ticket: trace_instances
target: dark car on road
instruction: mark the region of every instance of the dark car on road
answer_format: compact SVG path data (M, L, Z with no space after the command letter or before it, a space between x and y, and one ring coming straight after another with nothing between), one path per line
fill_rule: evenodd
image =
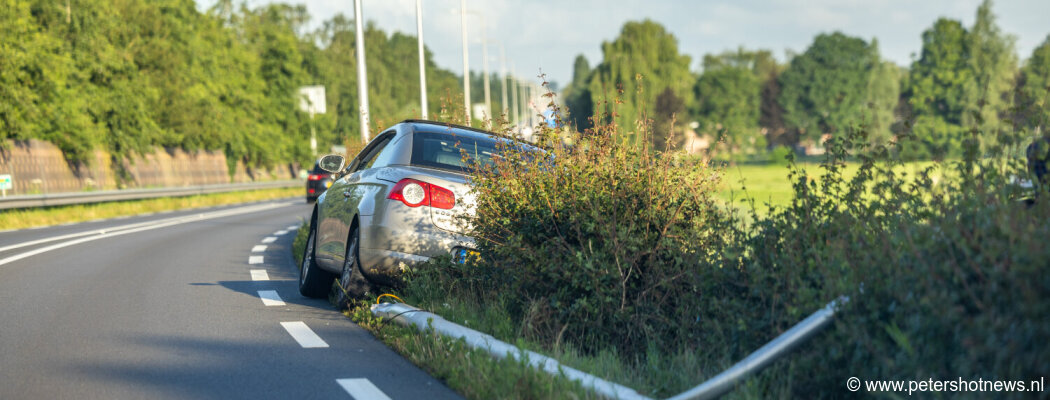
M475 199L470 185L473 166L490 165L504 153L508 145L533 151L536 147L481 130L431 121L407 120L384 131L374 139L349 163L340 155L324 156L319 162L321 168L336 173L334 184L318 198L312 214L301 269L299 289L307 297L327 297L336 278L342 290L334 290L338 305L345 306L349 298L362 296L375 284L392 284L401 270L439 255L474 255L474 240L461 217L474 214Z
M306 201L309 203L316 201L319 196L326 191L327 188L332 185L334 180L331 172L325 171L316 163L309 172L306 183Z

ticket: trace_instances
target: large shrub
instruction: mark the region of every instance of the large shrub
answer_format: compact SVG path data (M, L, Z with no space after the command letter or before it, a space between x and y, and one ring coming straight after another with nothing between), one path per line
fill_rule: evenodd
M1028 176L1022 159L977 159L977 130L962 142L964 159L912 171L894 158L900 150L892 147L858 148L853 143L868 143L861 128L831 141L819 175L791 166L795 194L790 204L738 219L709 197L718 172L644 147L630 147L617 140L617 126L598 123L568 147L554 149L550 158L528 153L510 157L477 179L478 213L473 221L483 257L477 265L432 264L410 278L409 295L439 308L468 303L481 307L481 328L502 337L520 335L549 346L567 342L590 352L612 351L637 374L653 374L645 383L652 395L674 395L736 362L834 299L847 298L832 327L747 384L738 394L756 397L840 398L851 394L844 383L853 376L867 380L1035 380L1050 374L1049 351L1042 343L1050 329L1042 319L1050 309L1050 245L1050 198L1025 192L1010 182ZM861 160L859 171L846 178L845 159ZM951 393L981 399L991 392ZM667 369L680 370L669 379Z
M850 148L848 139L833 144L823 175L817 181L796 174L795 197L791 205L759 220L746 246L751 254L733 273L723 274L723 284L748 286L751 295L733 301L749 327L765 331L755 339L774 333L762 328L770 320L776 333L836 296L845 295L851 299L841 310L834 328L767 376L788 376L791 384L778 383L782 389L796 396L837 398L848 394L844 381L853 375L862 379L941 380L1032 380L1050 372L1044 361L1050 354L1040 340L1050 334L1050 326L1040 321L1048 310L1050 250L1044 245L1050 234L1050 206L1043 195L1032 206L1018 200L1025 195L1009 182L1027 174L1019 160L977 160L973 139L967 160L932 167L913 176L904 176L899 165L880 159L887 151L867 156L859 174L849 180L842 180L838 167ZM760 341L747 341L748 350L760 345ZM984 398L988 393L961 393Z
M616 124L598 124L586 133L572 136L570 146L557 145L546 155L526 151L512 154L492 169L480 173L475 183L478 198L475 232L485 262L499 269L500 291L515 294L510 306L513 316L522 322L525 334L548 341L567 340L587 350L612 345L630 353L648 343L689 335L697 320L696 310L689 307L696 294L696 271L699 265L711 265L718 255L711 250L722 247L726 219L711 197L717 178L713 170L701 162L680 162L672 153L656 152L646 144L628 145ZM648 133L648 125L638 127Z

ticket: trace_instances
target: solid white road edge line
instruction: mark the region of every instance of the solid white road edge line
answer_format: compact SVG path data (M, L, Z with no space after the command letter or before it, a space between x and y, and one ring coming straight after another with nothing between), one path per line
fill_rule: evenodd
M268 281L269 279L267 271L262 269L254 269L250 271L251 277L253 281Z
M281 326L304 348L326 348L330 346L325 342L302 321L296 321L292 322L280 322Z
M263 290L258 292L258 294L265 306L283 306L287 304L283 301L275 290Z
M260 252L265 252L268 246L264 245L255 245L251 250L251 252L255 253Z
M337 379L336 382L356 400L390 400L390 398L377 387L367 379L363 378L349 378L347 379Z
M148 224L144 223L132 224L107 230L98 230L76 234L64 235L53 238L44 239L3 247L0 251L53 241L66 239L79 236L94 235L37 249L5 258L0 260L0 265L6 264L39 254L78 244L110 237L139 232L187 223L256 212L296 204L289 202L287 203L272 203L239 208L157 221Z
M249 256L248 264L250 265L259 264L263 264L264 262L264 256Z
M114 227L93 230L51 237L19 243L12 245L0 247L0 252L39 244L92 235L103 235L108 233L112 233L126 229L131 229L139 227L165 223L183 218L183 217L172 218L161 220L141 222ZM46 228L47 226L39 228Z

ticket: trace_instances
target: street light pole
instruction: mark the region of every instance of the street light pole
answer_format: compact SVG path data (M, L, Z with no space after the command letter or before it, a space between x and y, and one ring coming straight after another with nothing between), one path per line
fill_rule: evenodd
M418 45L419 58L420 80L421 90L420 88L421 104L421 115L424 120L428 118L428 111L425 69L425 52L423 35L422 14L421 0L416 0L417 27Z
M520 121L519 113L518 108L519 99L518 86L514 77L514 67L512 63L511 70L512 72L510 77L508 77L509 82L510 80L512 94L511 99L511 106L509 116L513 120L513 124L517 125Z
M466 0L461 0L461 21L463 68L464 103L465 107L466 126L471 126L471 114L470 105L471 101L470 96L470 76L467 32L466 17Z
M502 95L501 100L501 113L505 114L505 118L511 118L508 114L508 103L507 80L507 73L505 60L504 47L501 41L500 46L500 60Z
M517 84L519 87L519 93L521 97L519 101L519 120L521 120L526 127L531 125L526 112L528 97L527 88L522 81L518 80Z
M492 111L490 93L490 81L488 65L487 38L487 30L484 18L483 16L481 25L482 29L483 63L483 72L484 74L483 79L486 113L491 114L486 116L487 123L486 121L487 128L491 129Z
M362 139L366 144L370 139L369 126L369 108L367 88L367 76L365 58L363 23L363 17L361 4L361 0L355 0L356 44L358 79L358 84L360 124Z

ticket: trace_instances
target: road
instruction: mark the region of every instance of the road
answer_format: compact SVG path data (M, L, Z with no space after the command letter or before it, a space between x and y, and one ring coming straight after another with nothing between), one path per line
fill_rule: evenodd
M322 300L303 298L297 291L298 270L289 252L296 229L309 214L310 208L298 198L279 201L204 209L0 233L0 399L312 399L432 399L459 398L456 393L408 362Z

